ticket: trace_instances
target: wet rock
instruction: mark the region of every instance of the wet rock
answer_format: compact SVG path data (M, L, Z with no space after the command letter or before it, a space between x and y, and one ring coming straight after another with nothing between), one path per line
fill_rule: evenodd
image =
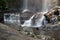
M54 8L48 12L44 15L46 19L48 22L49 23L54 23L58 21L59 19L59 17L60 13L58 12L60 12L58 7L56 7Z
M39 39L35 39L31 37L29 37L20 33L20 32L13 28L2 24L0 22L0 40L41 40Z

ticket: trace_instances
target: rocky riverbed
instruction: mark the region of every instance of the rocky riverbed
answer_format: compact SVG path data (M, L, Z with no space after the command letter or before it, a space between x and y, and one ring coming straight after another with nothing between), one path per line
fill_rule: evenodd
M0 40L60 40L60 22L56 23L58 24L48 24L43 26L39 28L27 28L29 30L25 30L26 28L20 28L22 27L18 28L22 30L15 30L17 29L10 27L12 26L6 26L8 25L2 24L0 22Z
M39 28L33 28L29 27L31 28L24 27L22 32L21 33L31 37L40 39L45 40L60 40L59 36L60 38L60 31L59 33L60 29L60 22L56 23L58 24L48 24L43 26Z
M52 22L42 26L41 27L26 27L26 26L23 27L19 25L18 26L14 24L13 25L10 25L10 24L2 24L2 23L0 23L0 40L60 40L60 19L57 21L53 23ZM48 14L47 17L51 17ZM59 18L60 18L60 15L59 15ZM37 16L39 17L38 15ZM60 13L60 11L59 12ZM50 13L49 14L50 14ZM57 16L56 16L57 17ZM58 18L57 18L58 19Z
M0 40L41 40L39 39L35 39L31 37L26 36L22 34L18 31L11 27L0 23Z
M0 22L0 40L60 40L60 22L59 22L55 24L48 24L43 26L39 28L23 28L20 26L19 25L19 30L17 27L18 30L15 29L13 25L13 27L5 25L6 24L1 24ZM27 29L27 30L26 31L26 29Z

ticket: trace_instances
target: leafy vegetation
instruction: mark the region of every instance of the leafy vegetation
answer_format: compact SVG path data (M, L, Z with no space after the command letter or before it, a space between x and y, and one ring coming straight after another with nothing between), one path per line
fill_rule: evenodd
M8 1L6 0L0 0L0 13L2 10L6 10L8 7Z

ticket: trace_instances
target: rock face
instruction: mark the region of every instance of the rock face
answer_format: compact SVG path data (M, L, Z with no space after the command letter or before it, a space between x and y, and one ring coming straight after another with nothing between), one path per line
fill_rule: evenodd
M7 26L0 23L0 40L28 40L29 39L29 40L60 40L60 23L57 23L57 24L48 24L44 26L42 28L40 27L40 28L31 28L31 30L33 32L25 31L25 32L23 32L24 30L22 31L21 32L23 32L22 34L18 31L13 28L11 28L11 27ZM26 36L24 35L23 34L26 34ZM33 37L32 39L31 37ZM27 36L28 35L28 37ZM29 37L29 36L31 36ZM30 29L30 28L29 28ZM35 39L34 39L35 38Z
M25 30L25 33L22 34L24 34L35 38L35 37L39 39L42 39L42 40L60 40L59 36L60 37L60 32L59 31L60 30L60 24L58 23L57 24L48 24L39 28L30 28L30 29L28 28L28 30ZM30 31L28 31L29 29ZM27 34L25 34L26 32ZM30 29L32 29L30 30ZM32 30L32 31L31 31Z
M54 38L56 39L54 40L60 40L60 37L59 39L60 35L60 31L59 33L60 27L59 28L60 24L52 24L50 25L46 25L45 28L41 29L44 31L42 31L45 35L49 35ZM58 36L58 35L59 35L59 36Z
M41 40L39 39L35 39L31 37L26 36L22 34L13 28L10 27L2 24L0 22L0 40Z
M25 12L19 15L22 15L20 16L21 24L22 24L31 17L34 13L30 12L26 11L28 12Z
M4 23L9 24L21 25L20 24L20 14L15 13L17 14L13 13L4 13Z
M43 16L45 16L47 21L48 21L50 24L51 20L55 20L55 21L59 20L60 11L59 10L60 8L58 7L56 7L54 8L48 12Z
M60 18L59 15L60 13L58 12L54 9L55 10L50 10L52 11L48 12L47 17L52 17L49 19L51 20L51 18L52 18L56 18L52 16L52 15L56 16L58 20L53 23L52 24L53 21L48 24L41 26L43 27L33 28L34 27L29 28L23 28L26 32L28 35L31 35L36 36L38 38L46 40L60 40L60 37L59 39L60 35L60 31L59 33L60 27L60 22L58 18ZM37 18L37 21L40 17L39 13L38 15L36 14L35 18ZM30 29L32 29L31 30L33 31L30 31ZM29 29L28 30L27 30L25 29ZM30 33L31 32L32 33L31 34ZM58 14L57 15L57 13L58 13ZM56 20L57 19L55 19L55 20ZM38 37L38 35L39 35L39 36ZM28 34L28 33L29 33L29 34ZM59 36L58 36L58 35L59 35Z

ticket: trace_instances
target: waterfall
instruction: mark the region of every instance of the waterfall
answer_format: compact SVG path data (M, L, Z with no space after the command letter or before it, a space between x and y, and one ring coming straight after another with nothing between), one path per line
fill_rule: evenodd
M47 24L47 22L44 15L45 14L48 12L43 12L40 14L41 16L34 26L35 27L40 27Z
M5 13L4 16L4 23L13 24L14 24L20 25L20 15L19 14L15 14L11 13L13 14L9 13Z
M24 0L24 5L26 10L28 7L28 0Z
M30 19L25 21L23 25L21 25L22 27L27 26L29 27L32 26L32 19L33 19L35 15L33 15Z
M36 23L35 21L33 26L33 22L34 20L35 14L28 20L25 21L23 25L21 25L22 27L26 26L27 27L41 27L41 26L46 24L48 22L46 22L44 14L47 13L45 12L46 13L41 13L41 16ZM39 14L38 13L38 15L39 15Z
M42 11L48 11L48 1L50 0L42 0Z
M48 12L51 7L49 5L51 2L51 0L42 0L42 13L37 13L42 15L41 16L37 21L35 21L33 20L37 20L33 18L36 16L34 16L35 14L28 20L24 22L24 25L23 23L22 27L26 26L27 27L41 27L43 25L47 24L47 20L46 22L44 14ZM27 6L28 8L28 4L26 3L25 4L25 8L26 8L24 12L26 12L26 9L28 12ZM34 21L34 25L33 26L33 21ZM25 0L26 1L27 3L27 0ZM36 15L37 15L37 14L36 13Z
M42 0L42 11L48 11L52 8L58 5L58 0Z
M43 25L44 23L45 18L42 14L42 17L35 23L37 24L33 26L38 27L39 27Z
M25 11L30 11L28 8L28 0L24 0L23 4L24 2L23 8L24 8L22 12L23 13L27 12Z

